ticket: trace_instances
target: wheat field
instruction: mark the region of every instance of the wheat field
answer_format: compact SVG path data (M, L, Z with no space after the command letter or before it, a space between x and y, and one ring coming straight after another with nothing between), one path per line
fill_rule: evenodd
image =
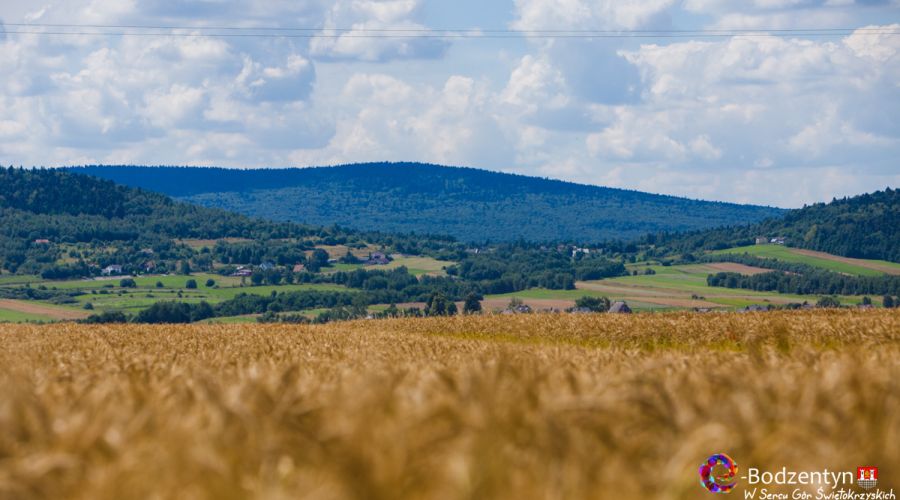
M0 499L244 499L440 499L715 498L700 487L696 467L711 453L728 453L743 467L849 470L865 465L879 466L881 487L891 487L900 469L900 313L856 310L740 314L548 315L494 316L364 321L316 326L261 325L146 326L0 325Z

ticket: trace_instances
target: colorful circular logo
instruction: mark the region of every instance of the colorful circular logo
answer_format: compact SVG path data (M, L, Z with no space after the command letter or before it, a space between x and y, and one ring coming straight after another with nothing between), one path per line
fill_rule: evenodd
M716 454L709 457L705 462L700 465L699 470L701 485L709 491L715 493L728 493L733 490L736 484L738 469L736 462L730 457L724 454Z

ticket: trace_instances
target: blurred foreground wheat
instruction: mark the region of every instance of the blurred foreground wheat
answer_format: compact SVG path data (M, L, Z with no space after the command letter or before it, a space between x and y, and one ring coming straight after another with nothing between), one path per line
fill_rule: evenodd
M695 471L705 456L722 451L740 463L766 468L853 470L862 464L879 466L882 486L892 486L900 471L900 315L890 311L833 311L754 314L535 315L368 321L320 326L0 326L0 498L105 499L140 498L370 498L374 499L539 498L705 498Z

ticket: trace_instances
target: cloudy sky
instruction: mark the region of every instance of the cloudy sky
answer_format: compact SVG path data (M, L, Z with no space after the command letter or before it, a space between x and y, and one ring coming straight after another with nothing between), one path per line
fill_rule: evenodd
M900 184L900 34L900 10L900 0L436 0L55 0L39 1L2 0L0 8L0 163L17 165L132 164L213 165L235 167L327 165L363 161L404 160L468 166L691 197L792 207ZM417 35L451 29L494 30L604 30L626 32L630 38L486 37L445 38ZM770 35L633 37L645 30L736 30L766 30ZM837 36L773 36L774 30L842 28ZM269 28L306 28L289 34L341 35L324 37L195 36L213 34L279 34ZM179 34L193 36L36 35L34 31ZM49 26L53 24L180 27L174 30ZM399 29L405 38L359 37ZM203 27L266 28L262 31L207 30Z

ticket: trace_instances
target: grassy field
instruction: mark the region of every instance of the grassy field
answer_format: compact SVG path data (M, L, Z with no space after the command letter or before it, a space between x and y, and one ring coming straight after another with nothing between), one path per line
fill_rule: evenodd
M323 272L352 271L357 269L378 270L386 270L395 269L401 267L406 267L411 275L418 276L425 275L446 276L444 268L450 266L454 265L454 262L446 261L442 261L428 257L397 257L387 265L381 266L364 266L360 264L347 264L337 263L328 268L323 269Z
M771 258L787 262L801 263L841 273L864 276L878 276L886 274L876 268L896 269L900 273L900 264L877 260L865 261L858 260L858 263L854 264L852 259L832 260L841 258L833 256L826 258L813 255L806 255L800 250L779 245L754 245L717 251L713 254L748 254L763 258Z
M0 309L0 323L8 322L12 322L16 323L20 322L35 321L47 322L53 319L43 315L33 314L1 308Z
M31 276L16 277L20 281L15 281L10 277L4 282L0 282L0 286L19 286L27 282L33 287L43 287L50 290L83 291L84 293L73 298L74 303L64 306L53 305L43 301L30 302L36 306L55 308L70 315L77 313L87 314L108 311L119 311L134 314L161 300L175 300L191 303L207 302L213 304L231 299L239 294L266 295L299 291L353 291L342 286L329 284L298 284L274 286L242 286L239 278L200 273L192 275L146 276L134 278L137 288L122 288L120 284L121 278L87 280L43 281ZM52 320L53 316L16 313L11 311L0 312L0 321ZM185 288L187 281L192 279L197 282L198 287L194 289ZM204 286L208 279L214 280L217 286L211 287ZM89 303L93 306L93 311L86 311L82 308Z
M711 287L706 284L707 275L718 271L705 265L666 266L656 265L631 266L639 272L650 268L657 274L620 277L595 281L577 282L575 290L532 289L524 291L485 297L494 300L517 298L536 301L562 301L556 306L571 307L576 299L585 296L606 297L612 300L624 300L635 310L663 310L675 308L739 308L755 304L760 305L810 302L814 304L819 297L716 287ZM852 296L838 296L843 305L854 305L861 302L862 297ZM872 297L874 303L880 303L880 297Z
M844 311L753 314L553 315L499 316L367 321L318 326L250 325L139 326L7 325L0 328L0 499L237 498L512 499L628 498L693 499L709 497L699 484L697 466L713 453L729 453L742 468L853 471L866 463L880 467L879 488L898 487L900 424L900 315L895 311ZM732 497L741 498L748 487L740 481ZM770 493L792 493L794 486Z

